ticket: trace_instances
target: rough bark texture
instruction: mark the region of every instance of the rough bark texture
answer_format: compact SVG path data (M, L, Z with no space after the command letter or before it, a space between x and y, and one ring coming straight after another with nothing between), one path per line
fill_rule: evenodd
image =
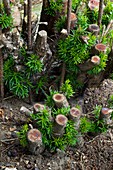
M47 32L44 30L40 31L39 30L37 37L35 47L35 52L39 57L40 55L40 58L45 56L47 52Z
M90 57L92 58L83 63L78 65L78 66L80 69L80 70L84 72L85 71L87 71L91 69L96 65L100 64L100 58L97 56L92 56L94 57Z
M73 22L71 26L71 14L72 4L72 0L68 0L67 7L67 33L70 34L70 28L73 27ZM61 80L60 84L61 86L64 82L65 75L66 71L66 67L65 63L63 63L61 76Z
M34 50L37 56L39 56L40 60L42 61L44 65L44 70L43 68L42 74L46 74L50 71L52 62L53 62L53 58L52 53L49 47L49 44L47 42L47 32L44 30L40 30L42 31L39 31L37 36L35 45Z
M64 129L66 126L68 120L66 116L59 114L58 116L57 114L53 127L53 136L56 137L62 137L62 136L64 133Z
M100 27L102 19L103 11L104 0L100 0L99 4L99 8L98 19L98 26Z
M67 13L67 28L68 34L70 34L70 30L71 22L71 16L72 4L72 0L68 0Z
M32 49L32 45L31 34L31 16L32 4L32 0L28 0L28 12L27 10L28 16L28 50L31 50Z
M67 0L64 0L63 4L63 8L61 12L55 12L57 13L53 16L49 15L44 11L50 6L50 4L49 0L43 0L43 4L42 8L41 17L40 21L43 22L48 22L48 25L43 24L39 25L39 31L42 30L46 30L49 36L55 34L55 32L54 25L57 20L58 20L59 16L64 15L65 15L66 11L67 4Z
M49 0L43 0L43 4L42 8L41 17L40 21L43 22L48 22L48 25L43 24L39 25L39 31L42 30L46 30L48 34L49 35L54 34L54 28L53 30L54 27L55 17L47 15L45 11L45 8L46 10L49 6Z
M3 77L3 59L2 52L2 48L0 48L0 98L3 99L4 97L4 90ZM0 47L2 44L1 45L2 42L2 29L0 29Z
M44 147L42 143L42 139L41 132L37 129L32 129L28 131L27 137L29 144L29 148L28 148L31 153L35 155L38 155L44 151Z
M25 20L25 18L27 15L27 5L25 0L24 5L24 15L22 27L22 35L24 38L28 38L27 37L26 33L27 34L26 30L27 32L27 24Z
M109 52L108 59L106 64L106 68L104 72L104 76L105 78L109 77L110 74L113 70L113 45L111 48L110 54Z
M3 0L4 7L5 11L7 14L8 15L12 14L11 13L10 4L10 0Z
M75 123L75 127L78 131L80 124L80 120L81 112L78 108L72 107L70 110L69 119L73 121Z

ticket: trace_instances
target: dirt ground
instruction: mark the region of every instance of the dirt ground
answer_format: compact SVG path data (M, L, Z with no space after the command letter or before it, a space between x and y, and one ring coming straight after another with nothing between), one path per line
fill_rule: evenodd
M19 144L19 141L17 137L16 132L20 129L22 125L26 123L26 122L30 124L30 121L28 117L20 112L20 110L21 106L25 106L28 108L32 109L32 106L28 104L24 101L20 99L13 97L12 98L4 100L0 105L0 106L4 111L4 118L0 118L0 151L1 155L0 160L0 168L1 170L9 168L9 170L28 170L26 169L35 170L113 170L113 129L109 129L106 134L101 134L92 138L90 138L87 136L84 137L85 142L83 146L74 147L72 148L68 148L65 152L58 150L57 149L57 153L51 153L47 151L45 151L40 155L36 156L32 155L26 150L22 148Z

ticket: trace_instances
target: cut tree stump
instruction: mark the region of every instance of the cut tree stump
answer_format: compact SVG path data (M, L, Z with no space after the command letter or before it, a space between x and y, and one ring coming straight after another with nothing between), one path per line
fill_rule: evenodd
M72 121L77 122L78 120L79 118L80 120L81 112L78 108L73 107L70 109L70 113L69 116Z
M36 39L35 49L35 53L40 57L44 57L46 55L47 51L47 32L44 30L42 30L38 32L38 35Z
M100 64L100 60L99 56L92 56L90 60L87 60L87 61L83 63L78 66L79 67L81 71L87 71L91 69L95 66Z
M88 28L88 32L89 31L95 34L96 35L99 33L100 29L98 25L96 24L90 24Z
M80 122L81 112L78 108L72 107L70 110L69 119L73 121L75 124L75 128L78 129L79 129Z
M67 117L61 114L60 114L56 116L55 121L53 127L53 136L56 137L62 137L65 131L64 130L66 126L68 120Z
M55 103L58 108L64 107L68 107L69 105L69 104L66 98L63 94L58 93L53 95L53 99Z
M99 10L99 0L90 0L88 4L88 6L90 9L91 10L95 10L95 9Z
M42 137L41 132L37 129L32 129L28 131L27 138L29 143L28 148L31 153L35 155L38 155L44 151L44 146L42 142Z
M91 54L94 55L99 55L100 52L106 53L107 47L107 46L101 43L96 44L93 48L92 46Z
M102 108L102 109L100 113L100 119L104 120L104 122L108 125L112 123L111 116L112 111L113 113L113 109L107 108Z
M45 106L44 105L39 103L35 103L33 106L34 113L37 113L43 110L44 110Z
M76 14L71 12L70 23L71 21L70 26L70 30L74 29L76 25L77 21L77 17Z

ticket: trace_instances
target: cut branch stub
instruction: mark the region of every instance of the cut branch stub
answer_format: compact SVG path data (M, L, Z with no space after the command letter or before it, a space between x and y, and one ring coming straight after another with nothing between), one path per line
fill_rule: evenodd
M79 129L80 121L81 112L78 108L72 107L70 111L69 118L71 120L75 123L75 128L78 129Z
M34 112L33 110L34 114L39 113L41 115L44 113L42 112L45 108L48 112L50 121L53 121L53 119L51 115L51 109L49 107L39 103L37 103L33 105L33 108Z
M87 36L80 36L81 40L85 43L88 44L89 37Z
M72 107L70 111L70 116L69 114L70 119L74 121L75 122L79 121L77 120L80 119L81 113L81 112L78 108Z
M89 31L97 35L99 33L100 29L98 25L96 24L90 24L88 28Z
M111 116L111 114L113 111L113 109L106 108L102 108L100 115L101 118L109 118L107 117Z
M90 0L88 4L88 6L90 9L91 10L95 10L95 9L99 10L99 0Z
M65 96L62 94L56 93L58 94L54 94L53 97L53 99L55 103L58 108L64 107L68 107L69 105L69 104Z
M42 143L42 137L41 132L37 129L32 129L28 131L27 137L29 144L28 149L29 147L29 151L33 154L37 155L43 152L44 148L43 144Z
M70 21L71 19L70 29L74 29L74 27L75 27L77 22L77 18L76 14L71 12L71 16Z
M93 65L99 65L100 64L100 60L99 56L92 56L91 61L93 63L95 64Z
M33 105L34 113L40 112L40 111L44 110L45 106L44 105L39 103L36 103Z
M99 56L92 56L90 60L88 60L84 63L79 65L78 67L79 67L81 71L87 71L91 69L96 65L99 65L100 64L100 60Z
M102 108L101 112L100 113L100 119L104 120L104 122L108 125L112 124L113 122L111 118L111 114L113 111L113 109L107 108Z
M101 52L106 53L107 47L107 46L101 43L96 44L93 48L92 46L92 50L91 53L95 55L97 55Z
M106 52L106 45L100 43L95 45L95 49L100 52Z
M56 116L55 122L53 126L53 136L56 137L62 137L62 136L64 133L64 129L66 126L68 120L67 117L61 114L60 114Z

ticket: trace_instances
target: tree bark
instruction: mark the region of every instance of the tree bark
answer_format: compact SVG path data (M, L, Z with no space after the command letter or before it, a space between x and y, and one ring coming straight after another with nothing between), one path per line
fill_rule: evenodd
M40 30L42 31L39 31L36 39L35 50L36 56L37 54L40 58L45 56L47 53L47 32L44 30Z
M99 55L100 52L106 53L107 47L107 46L101 43L100 43L96 44L96 45L92 47L91 51L91 55Z
M31 34L31 22L32 8L32 0L28 0L28 9L27 14L28 12L27 16L28 14L28 22L27 20L28 26L28 50L30 51L32 49L32 45Z
M112 45L110 53L108 55L108 59L106 63L106 67L104 73L104 77L107 78L109 77L113 70L113 45Z
M71 16L72 4L72 0L68 0L67 9L67 33L70 34L71 20ZM63 61L63 64L61 74L61 80L60 84L61 86L64 82L66 70L66 65Z
M83 63L78 65L78 66L82 72L87 71L91 69L95 66L100 64L100 58L97 56L92 56L91 59L90 59Z
M72 107L70 110L69 119L73 121L75 125L76 130L78 130L80 125L80 120L81 112L78 108Z
M68 107L69 105L69 104L65 96L62 94L56 93L58 94L54 94L53 97L53 99L55 103L58 108L64 107Z
M44 145L42 143L42 139L41 132L37 129L32 129L28 131L27 138L29 143L28 148L31 153L35 155L38 155L44 151Z
M55 32L54 25L56 21L57 21L59 17L65 15L66 13L67 0L65 0L61 3L63 3L63 7L61 11L61 12L56 11L55 15L53 16L50 15L46 13L46 9L50 7L50 0L43 0L42 10L41 14L41 18L40 20L43 24L43 22L47 22L48 24L49 25L41 24L39 26L39 31L42 30L44 30L48 32L46 33L50 36L55 34Z
M10 5L10 1L8 0L3 0L3 3L5 11L7 14L8 15L12 14L11 13Z
M71 22L71 16L72 4L72 0L68 0L67 13L67 30L68 34L70 34L70 30Z
M59 114L58 116L57 114L53 127L53 136L56 137L62 137L65 131L64 130L66 126L68 120L66 116Z
M3 59L2 52L2 48L0 48L0 95L1 101L4 97L4 90L3 77ZM2 30L0 27L0 45L2 45Z
M100 30L99 26L96 24L90 24L88 28L88 31L92 32L93 33L95 34L93 35L98 35L98 34Z
M27 15L27 5L26 0L24 2L24 13L22 27L22 36L25 38L27 38L27 24L25 20L25 19Z
M112 120L109 118L111 118L111 114L113 111L113 109L106 108L102 108L101 112L100 113L100 118L98 119L103 120L104 120L105 124L109 125L112 124Z
M45 106L44 105L39 103L35 103L33 106L34 113L37 113L43 110L44 110Z
M100 27L102 19L103 11L104 0L100 0L99 4L99 8L98 19L98 26Z

